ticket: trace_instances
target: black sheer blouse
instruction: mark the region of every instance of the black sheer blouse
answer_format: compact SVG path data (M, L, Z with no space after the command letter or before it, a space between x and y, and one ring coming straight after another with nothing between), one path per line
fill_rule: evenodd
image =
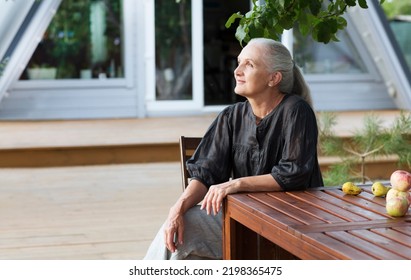
M227 181L231 178L236 178L256 175L271 174L285 191L296 190L322 186L323 182L317 158L317 145L318 133L316 117L311 107L302 99L295 95L285 95L281 103L257 125L255 117L248 101L237 103L226 108L220 113L211 125L193 156L187 162L188 171L192 177L209 186Z

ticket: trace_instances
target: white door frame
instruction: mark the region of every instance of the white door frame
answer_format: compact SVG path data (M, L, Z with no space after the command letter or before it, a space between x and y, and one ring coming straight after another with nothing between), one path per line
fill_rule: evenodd
M191 18L192 24L191 28L192 42L192 87L193 96L192 100L156 100L156 84L155 61L155 0L147 1L145 9L145 24L146 28L145 39L146 90L146 98L145 102L147 107L147 116L154 116L170 115L174 112L180 114L191 114L202 111L204 104L203 91L204 93L203 68L203 17L198 15L203 15L203 1L192 0L191 3L192 8L191 13Z

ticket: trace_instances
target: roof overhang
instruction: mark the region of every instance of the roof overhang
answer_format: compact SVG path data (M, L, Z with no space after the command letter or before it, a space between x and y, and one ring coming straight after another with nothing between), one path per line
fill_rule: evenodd
M62 0L44 0L40 1L36 0L16 0L14 1L0 1L0 36L2 39L0 43L0 62L7 62L0 77L0 101L7 93L12 84L18 80L42 38L44 33L48 26Z
M368 51L370 52L381 75L384 80L389 94L399 109L411 110L411 73L400 48L389 25L389 23L380 5L376 0L371 1L367 1L368 9L363 9L359 7L354 7L348 10L349 15L360 34Z

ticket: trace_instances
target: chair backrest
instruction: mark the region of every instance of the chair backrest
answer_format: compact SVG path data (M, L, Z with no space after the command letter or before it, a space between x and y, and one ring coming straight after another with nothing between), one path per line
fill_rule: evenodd
M180 136L180 155L181 165L182 183L182 187L183 191L184 191L188 184L189 180L189 174L186 167L186 161L192 156L200 142L202 138L203 137L190 137Z

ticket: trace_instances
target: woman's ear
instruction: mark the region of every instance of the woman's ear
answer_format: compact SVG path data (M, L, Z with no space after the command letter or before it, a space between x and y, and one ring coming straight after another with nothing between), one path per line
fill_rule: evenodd
M272 73L271 76L269 83L270 88L271 87L276 86L281 82L282 78L282 73L278 71L279 72Z

